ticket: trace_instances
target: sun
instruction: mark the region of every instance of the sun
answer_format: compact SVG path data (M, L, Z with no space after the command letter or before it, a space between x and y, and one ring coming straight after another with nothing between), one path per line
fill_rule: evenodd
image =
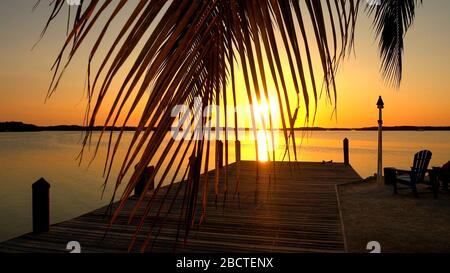
M260 103L255 106L254 109L255 116L258 121L257 128L258 155L257 160L263 162L268 161L273 150L275 146L272 144L276 144L277 134L278 125L279 121L279 110L277 100L272 97L269 97L269 104L265 98L261 99ZM272 127L270 127L270 118L272 121ZM272 133L274 136L274 142L272 142Z
M257 136L258 146L258 159L256 160L260 161L265 162L269 160L268 149L269 148L268 145L264 130L258 130Z

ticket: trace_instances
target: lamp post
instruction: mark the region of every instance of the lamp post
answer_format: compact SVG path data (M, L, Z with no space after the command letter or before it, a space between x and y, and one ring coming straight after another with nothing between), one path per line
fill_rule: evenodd
M380 95L379 98L377 102L377 107L379 111L378 128L378 154L377 173L377 181L380 185L382 181L382 127L383 123L382 118L382 110L384 107L384 103Z

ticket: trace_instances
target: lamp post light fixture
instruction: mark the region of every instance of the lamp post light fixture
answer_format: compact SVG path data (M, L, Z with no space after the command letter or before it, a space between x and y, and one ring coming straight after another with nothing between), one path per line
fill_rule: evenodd
M378 154L377 173L377 181L380 185L382 182L382 127L383 123L382 116L382 110L384 107L384 103L381 96L379 96L379 98L377 102L377 107L379 111L378 126Z

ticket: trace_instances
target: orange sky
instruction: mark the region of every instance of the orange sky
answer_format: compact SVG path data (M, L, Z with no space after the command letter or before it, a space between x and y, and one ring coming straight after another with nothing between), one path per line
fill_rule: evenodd
M448 126L450 118L450 81L448 64L450 60L450 39L447 31L450 27L450 19L447 14L450 9L450 1L442 0L424 1L424 6L418 8L415 22L406 39L403 81L400 89L391 88L384 83L379 72L379 59L370 20L365 13L361 12L357 26L355 54L344 61L337 76L338 98L338 112L337 120L331 116L334 107L327 103L325 98L320 100L315 126L328 127L353 127L376 126L377 110L375 103L381 94L385 102L384 117L385 125L417 125ZM82 124L86 100L83 93L87 66L87 48L83 49L67 71L57 92L48 102L44 103L47 88L51 78L50 67L63 41L65 24L61 21L50 29L47 35L32 52L30 49L39 36L49 11L47 5L42 5L36 12L32 13L33 1L4 0L0 2L0 34L2 38L0 54L0 121L20 121L42 125L65 124ZM246 94L240 98L240 103L245 103ZM299 121L298 126L304 125ZM237 85L243 87L242 83Z

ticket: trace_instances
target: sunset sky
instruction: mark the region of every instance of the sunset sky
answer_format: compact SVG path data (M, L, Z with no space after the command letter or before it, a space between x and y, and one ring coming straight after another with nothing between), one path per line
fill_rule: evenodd
M356 30L355 53L344 61L337 76L338 97L337 118L332 117L333 108L323 97L318 106L318 113L315 126L326 127L354 127L375 126L377 119L376 101L381 94L385 103L384 118L386 126L409 125L449 126L450 116L450 52L449 48L450 38L448 31L450 27L450 0L425 0L423 6L418 7L414 25L406 36L403 80L400 89L389 87L382 79L379 70L380 61L377 50L377 43L371 27L371 20L364 11L360 12ZM70 124L82 124L86 100L84 92L88 52L89 47L84 48L68 69L56 94L44 104L47 89L52 75L50 68L64 40L65 34L65 20L60 20L53 24L44 38L32 52L31 48L38 39L50 11L45 0L35 12L31 11L35 1L1 0L0 5L0 35L2 39L0 46L0 121L19 121L41 125Z

